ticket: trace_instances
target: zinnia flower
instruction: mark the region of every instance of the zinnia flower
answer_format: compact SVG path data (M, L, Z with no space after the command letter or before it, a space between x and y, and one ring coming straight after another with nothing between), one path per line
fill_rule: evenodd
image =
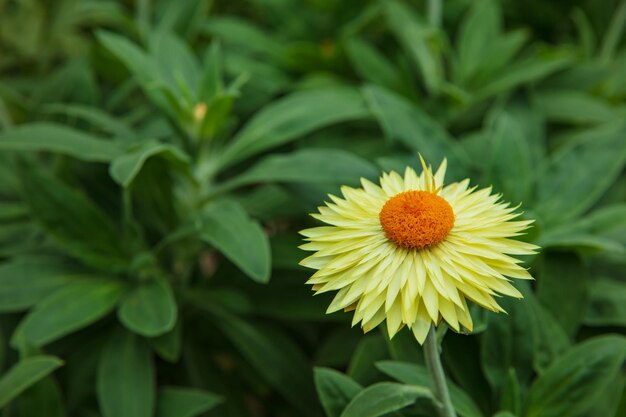
M472 322L467 303L468 299L492 311L503 311L494 298L502 294L518 298L523 298L508 278L533 279L519 260L509 255L527 255L535 253L537 246L510 238L521 235L533 220L513 220L520 215L511 204L500 202L500 195L493 195L490 188L478 190L469 187L469 179L443 186L446 164L445 159L434 175L422 160L423 172L419 177L414 170L407 167L403 177L395 172L381 175L380 186L361 178L362 188L341 187L343 198L328 195L333 202L319 208L319 213L311 216L329 225L301 230L307 241L301 248L315 253L301 261L301 265L317 270L307 282L317 294L338 290L326 313L354 310L353 326L360 322L364 331L368 332L385 320L390 338L406 325L411 329L419 342L423 343L431 324L437 325L442 318L456 332L472 331Z

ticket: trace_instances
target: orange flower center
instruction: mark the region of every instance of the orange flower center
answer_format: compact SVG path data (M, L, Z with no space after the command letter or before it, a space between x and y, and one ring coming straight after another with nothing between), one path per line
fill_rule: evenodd
M402 247L413 249L420 249L437 244L446 237L454 225L455 217L451 206L445 199L435 194L425 191L407 191L396 195L386 202L379 214L379 219L385 234L387 238Z

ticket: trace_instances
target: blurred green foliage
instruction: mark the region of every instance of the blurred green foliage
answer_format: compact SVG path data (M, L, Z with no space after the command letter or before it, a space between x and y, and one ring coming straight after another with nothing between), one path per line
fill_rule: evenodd
M446 0L439 16L433 2L316 0L180 1L0 0L0 398L2 417L99 416L103 417L426 416L434 415L421 350L406 331L389 340L378 330L364 336L349 327L349 315L323 315L328 299L311 297L303 283L309 273L298 266L298 230L314 222L306 217L331 192L362 177L376 179L380 171L417 166L417 151L434 164L447 157L450 181L470 177L475 185L492 186L538 222L526 239L543 246L542 254L525 261L537 279L532 286L519 284L525 300L503 300L507 316L475 310L473 335L447 334L442 348L454 405L461 417L618 417L626 415L626 110L626 1Z

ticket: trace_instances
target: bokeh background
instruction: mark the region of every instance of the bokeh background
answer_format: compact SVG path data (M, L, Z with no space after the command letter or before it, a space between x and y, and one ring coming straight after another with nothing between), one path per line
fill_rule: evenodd
M412 388L429 385L420 347L406 330L389 341L383 328L366 334L350 326L350 313L323 314L331 296L312 297L304 283L310 273L299 266L298 230L317 224L308 215L342 185L357 185L360 177L376 180L381 172L419 166L417 152L435 166L447 157L449 182L469 177L474 185L491 186L537 223L523 239L542 246L541 254L524 260L537 281L516 284L526 298L501 301L509 313L498 315L473 308L475 328L471 335L446 334L442 352L458 414L463 417L626 417L626 79L626 2L614 0L422 0L293 0L183 1L0 0L0 416L5 417L264 417L318 417L433 416L434 408Z

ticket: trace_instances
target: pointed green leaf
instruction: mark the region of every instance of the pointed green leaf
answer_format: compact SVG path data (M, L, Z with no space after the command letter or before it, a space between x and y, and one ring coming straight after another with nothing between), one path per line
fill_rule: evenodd
M242 207L237 203L231 200L220 200L207 207L194 223L201 239L215 247L244 272L257 282L267 283L270 276L270 261L271 263L269 240L260 225L249 217Z
M534 382L529 391L526 400L526 411L523 417L571 417L584 415L595 403L623 366L626 355L626 337L614 335L604 335L587 340L573 347L557 360Z
M122 149L118 143L58 124L40 122L23 125L0 132L0 151L10 150L15 151L44 151L64 154L81 160L93 162L108 162L120 154Z
M314 376L317 392L327 417L339 417L350 401L362 390L362 386L346 375L332 369L319 367L314 369Z
M64 286L41 301L20 323L14 334L12 341L12 346L20 346L23 342L30 346L39 347L56 340L68 334L85 327L101 318L113 310L125 287L120 281L114 280L97 279L89 277L82 281Z
M224 168L255 154L297 139L315 130L340 122L367 118L369 114L362 97L357 90L346 88L330 89L298 92L281 99L265 107L252 118L238 133L220 159L221 167Z
M2 375L0 379L0 408L2 408L26 389L52 372L63 364L63 361L53 356L36 356L24 359L19 362Z

